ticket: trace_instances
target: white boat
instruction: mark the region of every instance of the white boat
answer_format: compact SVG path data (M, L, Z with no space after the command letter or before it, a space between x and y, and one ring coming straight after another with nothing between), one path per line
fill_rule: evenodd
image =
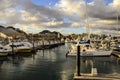
M89 40L86 42L81 42L81 41L76 44L79 45L80 45L80 56L92 56L90 57L97 56L110 56L112 52L113 51L107 48L107 47L111 48L108 46L103 47L103 49L99 48L100 49L95 48L97 47L93 45L95 44L90 44L90 39L91 41L90 36L90 27L88 21L89 23L88 19L87 8L87 2L86 4L86 25L85 23L86 31L87 35L88 33L86 40ZM66 55L67 56L76 56L77 54L77 46L76 45L72 45L70 49Z
M8 50L6 49L0 44L0 57L7 56L8 54Z
M13 42L12 44L12 42L8 44L4 47L7 49L10 49L8 50L12 52L12 46L15 53L19 53L32 52L33 49L33 45L31 43L27 42Z
M91 57L96 56L97 57L110 56L112 52L112 50L106 49L97 49L92 47L91 44L88 44L85 43L81 44L77 44L76 46L76 44L71 45L71 47L66 55L67 56L76 56L77 54L77 45L79 45L80 45L80 56L87 56Z
M27 42L21 42L19 46L17 46L17 53L20 53L29 52L27 53L32 52L33 48L33 45L31 43Z

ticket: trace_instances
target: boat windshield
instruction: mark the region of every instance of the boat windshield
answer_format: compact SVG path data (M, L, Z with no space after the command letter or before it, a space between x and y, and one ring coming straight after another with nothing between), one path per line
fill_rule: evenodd
M0 47L0 49L3 49L3 47Z
M90 45L85 45L85 46L88 50L90 47Z

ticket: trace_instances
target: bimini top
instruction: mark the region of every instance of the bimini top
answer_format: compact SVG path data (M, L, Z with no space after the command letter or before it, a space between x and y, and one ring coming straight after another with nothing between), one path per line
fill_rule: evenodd
M73 43L75 44L79 44L77 45L84 44L88 44L89 45L90 44L90 40L85 41L75 42Z

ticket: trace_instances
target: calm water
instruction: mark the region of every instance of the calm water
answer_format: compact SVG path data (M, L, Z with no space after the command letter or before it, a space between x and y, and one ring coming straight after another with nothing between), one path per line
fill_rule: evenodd
M0 58L0 80L73 80L73 75L75 71L75 67L76 61L75 57L66 57L65 55L68 50L70 44L66 44L66 45L58 47L53 49L45 50L44 51L42 50L38 51L36 54L28 56L27 58L24 54L24 58L23 56L19 56L4 58ZM120 72L120 62L115 59L117 58L111 57L102 57L104 58L97 57L93 58L91 57L87 58L87 57L85 58L81 58L81 72L83 73L87 73L91 72L91 67L95 67L97 68L99 73L114 74L119 74Z

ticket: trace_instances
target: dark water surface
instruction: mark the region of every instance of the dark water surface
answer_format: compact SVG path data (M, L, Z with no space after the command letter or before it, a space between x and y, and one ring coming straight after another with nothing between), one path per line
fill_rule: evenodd
M73 80L73 75L75 71L76 61L75 57L66 57L65 55L68 50L70 44L65 44L67 45L57 47L57 48L45 50L40 50L35 54L28 57L22 56L8 57L4 59L2 58L0 58L0 80ZM91 57L81 58L81 72L84 73L90 73L91 71L91 67L96 67L99 73L112 74L119 74L120 72L120 64L119 59L117 62L117 59L112 56L113 57Z

